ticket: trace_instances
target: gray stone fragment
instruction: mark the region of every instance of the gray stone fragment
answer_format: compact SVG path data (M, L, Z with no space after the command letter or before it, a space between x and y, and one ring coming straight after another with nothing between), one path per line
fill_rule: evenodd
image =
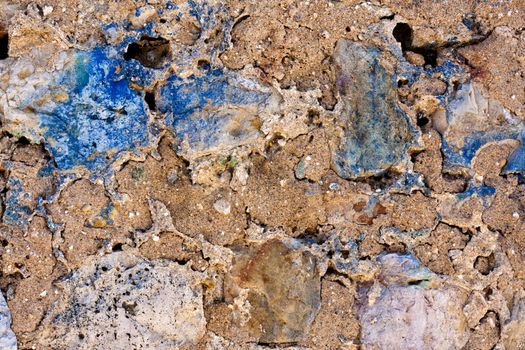
M213 205L214 209L218 212L224 215L229 215L231 211L231 204L228 200L224 199L218 199Z
M380 50L373 48L366 48L348 40L340 40L337 44L334 54L334 59L337 71L337 84L343 103L342 112L338 119L341 129L341 135L332 152L332 165L335 171L343 178L352 178L372 176L382 172L401 161L405 156L405 152L413 141L415 133L409 122L407 115L398 106L396 90L393 82L394 78L380 62Z
M410 255L388 254L379 259L382 269L378 282L373 287L369 289L358 311L362 328L361 335L361 341L364 348L368 350L391 349L461 349L469 339L469 333L466 320L462 310L466 297L465 293L457 288L439 284L436 276L418 264L416 259Z
M197 343L204 334L206 323L203 311L201 275L191 270L188 266L166 261L147 261L123 252L119 252L102 257L90 259L87 263L62 282L63 292L62 299L50 312L44 323L39 341L44 348L63 349L177 349L181 346Z
M0 349L5 350L17 350L17 341L14 333L11 329L11 315L6 302L2 294L0 292Z

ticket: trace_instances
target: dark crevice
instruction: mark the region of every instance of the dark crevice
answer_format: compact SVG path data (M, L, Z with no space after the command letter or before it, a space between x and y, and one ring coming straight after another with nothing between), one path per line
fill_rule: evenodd
M425 61L425 64L434 67L437 65L438 50L435 48L430 46L428 47L416 48L412 48L411 51L412 51L423 56Z
M155 38L144 35L139 41L129 44L125 53L124 54L124 59L129 60L134 59L139 61L144 66L150 68L159 68L165 65L171 57L171 50L169 41L161 37Z
M465 13L462 20L463 25L469 29L471 31L476 33L480 33L481 31L481 26L479 22L477 21L477 17L475 13Z
M406 86L408 86L409 81L407 80L409 79L403 78L402 77L398 79L397 83L397 87L400 88Z
M210 70L211 66L209 61L205 59L202 59L197 61L197 65L198 69L205 71L206 71Z
M0 60L2 60L8 58L8 54L9 38L7 31L4 31L1 27L0 30Z
M420 286L425 283L430 281L428 280L430 279L423 279L421 280L416 280L410 281L409 280L408 285L413 286Z
M401 44L402 51L405 56L406 51L411 51L418 54L423 55L426 65L436 66L437 60L438 52L436 48L431 46L421 47L412 47L413 35L413 31L411 27L406 23L401 22L397 23L392 32L392 34L397 41Z
M437 65L437 59L440 49L451 48L457 49L460 48L481 43L491 35L492 31L488 31L487 33L482 33L479 23L476 22L475 14L469 14L464 17L462 22L467 28L473 32L472 36L469 40L463 41L458 41L456 37L445 43L440 47L438 47L434 44L428 44L424 46L413 46L413 31L409 24L403 22L397 23L392 32L392 34L397 41L400 42L404 56L408 50L423 56L426 65L430 65L434 67Z
M344 284L345 283L339 279L344 278L348 278L348 276L336 270L332 267L328 267L327 271L326 271L325 275L322 276L322 279L326 279L337 284L346 289L348 286Z
M392 34L397 41L401 43L401 45L403 52L410 49L411 47L413 36L413 31L411 27L406 23L399 22L401 23L397 23L392 32Z
M479 271L482 275L486 276L487 275L495 268L496 262L494 253L493 253L486 257L482 256L478 256L474 264L474 268Z
M392 169L387 169L381 173L361 180L361 181L369 184L372 190L383 189L387 188L391 186L398 180L401 175L400 173Z
M422 113L418 112L416 116L417 120L417 125L420 127L422 127L428 124L429 123L429 119Z
M150 111L156 111L156 105L155 92L153 91L146 91L144 97L144 99Z
M384 16L380 17L380 20L393 20L395 18L395 14L390 14L392 15Z
M123 250L123 244L121 243L118 243L114 244L112 248L112 252L118 252Z
M232 33L231 38L231 42L235 45L238 41L237 35L234 35L234 32L237 26L241 23L249 18L250 18L250 16L246 14L247 15L242 15L235 20L231 29L231 33Z
M319 111L313 109L309 109L307 113L307 122L309 126L314 126L318 127L322 125L322 121L321 120Z
M255 344L258 346L273 349L278 349L285 348L293 346L297 344L297 342L293 342L279 343L278 344L269 342L259 341L257 342L252 342L250 343Z
M20 136L16 141L16 144L20 146L26 146L31 144L30 140L24 136Z

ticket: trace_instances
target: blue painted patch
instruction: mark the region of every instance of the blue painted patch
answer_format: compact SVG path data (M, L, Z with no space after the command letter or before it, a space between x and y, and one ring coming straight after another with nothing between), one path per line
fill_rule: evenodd
M482 199L485 206L489 205L488 197L493 197L496 193L496 188L490 186L482 185L478 186L470 182L467 188L464 192L457 194L456 197L459 200L463 200L467 198L472 196L476 196Z
M104 48L99 47L87 52L79 52L75 54L74 62L68 66L49 90L67 94L67 100L42 107L35 106L39 119L40 126L44 131L46 146L53 156L59 170L71 169L76 166L83 166L94 172L101 172L108 168L122 153L128 151L136 153L151 142L149 119L142 93L129 87L131 77L138 84L147 84L152 78L152 73L141 67L139 63L133 60L129 61L122 59L122 52L110 47Z
M445 157L444 161L445 167L462 166L470 168L471 163L477 152L482 146L490 142L495 142L510 139L516 139L520 133L515 129L510 129L508 130L501 130L484 133L479 132L471 134L464 139L464 145L461 149L457 150L449 144L444 137L442 141L442 150Z
M423 77L431 78L435 76L437 73L442 75L442 77L445 81L449 81L453 77L463 72L463 70L460 66L449 60L445 60L442 64L435 67L424 67L413 65L405 61L402 61L400 67L400 71L396 72L397 74L402 76L406 79L409 86L410 86ZM405 60L404 57L400 59Z
M28 220L33 211L28 205L21 204L21 197L25 194L23 184L21 180L11 175L8 179L6 186L9 189L6 194L5 203L4 202L5 208L2 220L7 225L23 227L27 227Z
M265 102L269 95L255 90L249 87L241 86L234 75L225 73L222 70L216 69L201 77L192 77L188 80L184 80L176 76L170 77L167 82L161 89L161 100L158 106L159 110L164 113L172 113L175 120L185 119L196 112L202 112L204 108L211 106L222 106L227 104L236 105L244 105L261 103Z
M454 96L449 99L446 105L448 128L442 140L442 147L445 168L464 167L470 168L473 159L480 148L489 143L512 139L520 139L520 130L524 129L522 124L500 105L484 96L482 88L476 84L468 83L461 86ZM512 162L519 168L519 156ZM496 123L503 115L504 121Z
M193 0L188 0L188 4L190 8L189 13L191 15L195 17L201 24L205 24L204 22L212 16L213 12L213 8L206 2L197 2Z
M177 4L175 4L171 1L167 1L166 4L166 9L171 10L177 10L179 8Z
M166 84L160 88L160 97L157 103L158 109L163 113L167 114L166 123L173 131L178 138L185 139L193 146L199 145L204 148L216 146L220 140L224 139L225 133L231 133L230 138L241 140L249 134L257 131L255 126L250 125L250 116L245 116L239 119L240 124L236 130L230 129L232 121L240 110L253 108L253 113L268 101L271 93L259 91L252 81L242 80L232 73L226 73L218 69L209 71L202 77L191 77L186 80L173 76L168 79Z
M399 193L411 194L415 189L423 191L426 195L430 195L430 189L426 185L421 174L412 172L413 171L407 171L399 176L393 184L385 188L382 188L378 194L387 192L392 191Z
M522 131L520 138L521 143L519 147L514 150L509 157L506 165L504 168L504 172L509 173L520 173L525 176L525 131Z

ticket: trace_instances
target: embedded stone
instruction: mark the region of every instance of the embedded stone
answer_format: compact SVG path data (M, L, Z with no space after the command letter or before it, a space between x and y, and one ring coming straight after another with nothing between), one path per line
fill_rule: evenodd
M343 101L343 108L338 118L338 122L341 128L341 135L332 152L332 164L334 169L340 176L348 179L352 178L372 176L378 174L399 163L405 156L405 152L414 141L415 133L406 114L398 106L396 91L394 85L394 78L381 63L380 52L377 48L366 48L356 43L346 40L340 40L337 44L334 55L337 73L337 85Z
M234 264L230 282L227 288L228 297L232 300L241 296L241 290L247 290L247 300L249 304L249 318L245 325L253 337L262 343L284 343L299 342L304 338L320 307L320 274L317 264L317 259L310 253L297 248L291 247L278 240L271 240L257 247L238 250Z
M11 314L6 302L1 292L0 295L0 348L6 350L17 350L17 341L14 333L11 329Z
M361 334L361 343L367 349L455 349L462 348L470 338L466 320L462 310L466 297L464 292L454 287L439 284L437 275L420 265L419 261L410 255L387 254L377 259L381 266L381 271L378 281L363 297L361 305L358 309L358 315L362 327Z
M47 348L107 348L118 349L141 348L173 348L197 343L204 334L206 325L203 309L203 297L200 274L191 270L189 266L167 261L148 261L123 252L118 252L99 258L92 258L81 267L65 278L61 283L63 290L62 300L51 309L40 330L39 344Z

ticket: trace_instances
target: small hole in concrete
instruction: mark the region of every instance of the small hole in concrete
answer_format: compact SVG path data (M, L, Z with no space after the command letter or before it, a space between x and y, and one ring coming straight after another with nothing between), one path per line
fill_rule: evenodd
M31 144L30 140L24 136L21 136L16 142L17 144L22 146L26 146Z
M1 28L0 29L0 60L8 58L8 53L9 39L7 31L6 31Z
M407 50L411 47L413 35L413 31L411 27L406 23L397 23L393 30L392 34L397 41L401 43L402 48L403 52Z
M112 251L115 252L122 251L123 245L122 243L118 243L114 245L113 244Z
M436 48L430 46L426 47L412 47L413 35L413 31L411 27L406 23L397 23L392 32L392 34L396 40L400 43L404 55L408 50L423 56L427 65L436 66L438 53Z
M201 70L209 70L211 66L210 65L209 61L207 60L202 59L197 62L197 67Z
M309 125L313 125L317 126L321 125L320 114L318 111L314 110L308 110L307 118L308 124Z
M397 84L398 88L400 88L408 84L408 80L403 78L399 78L401 79L398 79Z
M155 93L151 91L146 91L145 94L144 99L148 106L151 111L155 111L156 110L156 106Z
M129 44L124 56L124 60L129 60L134 59L139 61L144 66L150 68L161 68L171 57L171 50L169 41L161 37L157 38L146 36L142 36L141 40L133 43Z
M493 253L486 257L482 256L478 256L475 262L474 267L483 275L488 275L495 267L496 262L494 254Z
M417 113L416 118L417 116L417 125L421 127L422 127L428 124L429 120L425 115L421 113Z

